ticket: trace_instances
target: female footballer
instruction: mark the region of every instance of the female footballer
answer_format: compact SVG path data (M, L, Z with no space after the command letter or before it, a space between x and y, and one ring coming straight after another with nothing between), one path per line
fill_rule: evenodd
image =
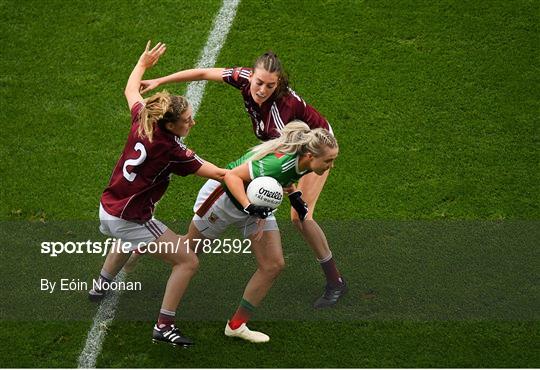
M113 171L109 184L102 194L99 213L101 232L118 239L117 249L108 254L100 275L89 294L91 300L98 301L102 299L106 291L100 288L103 282L111 282L130 256L129 251L150 243L156 246L154 256L172 265L172 271L167 283L158 320L153 331L153 340L184 346L194 344L189 338L185 338L175 326L175 312L181 298L198 266L197 256L193 253L189 253L182 248L160 248L160 246L177 245L180 237L153 216L156 203L161 199L168 186L171 173L182 176L193 174L211 179L222 180L227 171L207 162L203 161L180 140L187 135L195 123L192 117L192 108L184 97L161 92L144 100L139 92L141 80L145 70L155 65L166 49L165 44L159 43L151 49L149 42L129 78L125 90L125 94L131 113L131 127L125 147Z
M276 221L270 208L251 204L246 194L245 187L254 179L261 176L270 176L277 180L281 185L294 191L294 184L300 179L312 173L316 176L324 176L332 166L338 154L337 142L330 132L322 128L312 129L302 121L293 121L283 128L281 136L258 145L239 159L231 163L226 168L231 170L225 175L223 184L209 179L199 192L194 208L195 214L190 225L186 242L191 247L202 239L217 239L229 225L235 225L251 243L251 250L254 254L257 262L257 269L247 284L240 305L225 327L225 336L238 337L251 342L268 342L269 336L263 333L249 330L246 324L271 287L284 266L284 261L280 235Z
M332 133L332 128L325 118L298 95L289 87L287 76L278 57L273 52L267 52L258 58L253 67L193 69L181 71L161 78L142 81L143 93L167 83L202 80L225 82L241 91L246 109L251 119L254 133L261 140L265 141L279 137L287 124L297 119L306 122L311 129L323 128ZM328 171L321 176L311 173L303 177L298 184L298 192L291 194L291 219L315 254L321 266L327 281L324 294L314 302L314 308L322 308L334 305L347 290L347 285L338 270L324 233L313 217L315 206L328 175Z

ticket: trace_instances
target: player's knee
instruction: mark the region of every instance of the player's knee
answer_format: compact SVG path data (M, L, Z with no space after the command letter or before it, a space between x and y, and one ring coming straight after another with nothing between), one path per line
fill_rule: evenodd
M300 231L304 230L303 229L303 225L302 222L299 218L298 215L294 214L295 215L291 215L291 221L296 229Z
M185 268L189 270L192 274L194 274L198 271L199 267L199 260L196 254L193 253L188 255L191 257L186 261L185 262Z
M275 278L282 272L285 267L285 262L283 258L279 259L277 259L270 262L262 266L261 270L267 275L273 278Z
M189 253L184 255L177 254L172 262L173 266L177 266L181 268L192 275L196 273L199 267L199 259L195 253Z
M311 213L310 214L309 212L304 221L301 220L296 212L291 212L291 221L295 227L298 231L303 232L304 228L304 222L311 220L313 220Z
M285 262L283 258L278 259L276 262L275 268L278 273L278 274L282 272L284 270L285 266Z

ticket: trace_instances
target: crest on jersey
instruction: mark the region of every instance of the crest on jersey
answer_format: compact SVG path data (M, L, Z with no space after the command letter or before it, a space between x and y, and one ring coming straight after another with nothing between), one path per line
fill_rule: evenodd
M218 219L219 221L219 217L212 212L211 213L209 217L208 216L208 221L211 223L215 223Z

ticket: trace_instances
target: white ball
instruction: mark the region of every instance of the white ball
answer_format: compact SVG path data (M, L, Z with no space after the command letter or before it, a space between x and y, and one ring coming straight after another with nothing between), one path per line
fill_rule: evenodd
M283 199L283 189L277 180L271 177L264 176L253 179L248 186L246 191L248 199L253 204L259 206L266 206L275 209L280 205Z

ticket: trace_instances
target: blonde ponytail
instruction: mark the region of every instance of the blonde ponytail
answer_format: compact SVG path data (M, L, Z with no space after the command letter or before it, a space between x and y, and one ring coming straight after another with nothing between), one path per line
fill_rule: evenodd
M164 124L168 122L176 123L180 118L181 114L188 108L189 103L185 97L170 94L166 91L161 91L144 100L145 105L144 106L140 113L138 133L139 137L142 138L146 137L152 143L155 126L157 124Z
M278 138L265 142L256 146L252 149L255 153L250 160L257 160L262 158L271 153L292 154L296 153L300 155L311 153L316 157L322 154L324 147L337 148L337 140L325 129L319 128L311 130L307 124L299 120L295 120L287 124L282 131L282 135Z

